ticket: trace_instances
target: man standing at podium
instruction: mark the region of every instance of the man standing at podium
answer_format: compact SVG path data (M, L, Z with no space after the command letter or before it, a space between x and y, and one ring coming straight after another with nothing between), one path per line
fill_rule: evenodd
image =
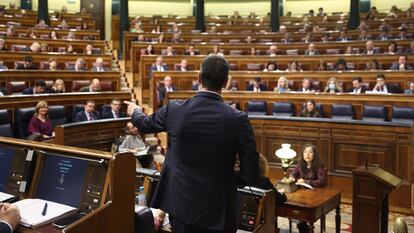
M132 116L132 122L144 134L150 133L167 132L169 145L159 184L152 203L153 207L160 209L170 214L170 221L173 233L227 233L236 232L238 214L236 204L237 186L254 185L258 179L259 175L258 155L253 131L246 113L233 109L222 100L221 91L228 81L229 65L223 57L212 55L203 60L199 77L201 89L194 97L185 101L178 100L170 101L158 111L150 116L146 116L138 105L128 102L128 114ZM234 168L237 154L239 156L240 164L240 171L235 173Z
M17 227L20 221L20 216L18 208L14 205L6 203L0 203L0 233L12 233Z

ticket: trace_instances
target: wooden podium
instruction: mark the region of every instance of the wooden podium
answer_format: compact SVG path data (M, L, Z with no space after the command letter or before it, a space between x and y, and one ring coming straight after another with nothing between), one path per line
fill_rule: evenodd
M353 171L353 199L352 222L353 233L386 233L388 230L388 196L391 191L399 186L402 182L402 178L401 178L382 168L374 166L361 166Z

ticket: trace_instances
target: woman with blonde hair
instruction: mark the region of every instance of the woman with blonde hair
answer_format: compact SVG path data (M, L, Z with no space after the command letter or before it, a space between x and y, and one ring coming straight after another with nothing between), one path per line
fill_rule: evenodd
M341 87L340 88L339 83L335 77L331 77L327 82L327 84L324 90L325 93L342 93L343 91Z
M54 134L52 127L52 123L48 116L48 103L45 101L39 101L36 106L34 115L31 119L28 125L27 132L28 132L29 138L39 138L40 136L40 140L52 137Z
M291 90L288 86L288 80L285 76L281 76L278 80L277 85L278 86L274 88L274 92L283 93L292 91Z
M52 93L64 93L66 92L65 85L64 81L61 79L56 79L52 87Z

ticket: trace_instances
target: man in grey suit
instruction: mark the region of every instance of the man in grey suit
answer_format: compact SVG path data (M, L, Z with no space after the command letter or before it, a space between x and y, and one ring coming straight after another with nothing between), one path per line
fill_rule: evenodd
M143 134L163 132L167 132L169 145L164 166L158 186L153 199L152 206L168 213L173 233L183 233L205 232L214 233L236 233L238 220L237 205L237 187L248 185L255 185L259 177L258 155L253 130L246 113L234 109L225 103L221 95L221 91L226 85L228 79L229 65L222 56L210 55L202 63L199 78L201 89L195 96L187 100L172 100L159 110L150 116L145 116L140 107L130 102L125 102L128 106L128 113L131 117L134 124ZM240 161L240 171L236 172L234 168L237 154Z

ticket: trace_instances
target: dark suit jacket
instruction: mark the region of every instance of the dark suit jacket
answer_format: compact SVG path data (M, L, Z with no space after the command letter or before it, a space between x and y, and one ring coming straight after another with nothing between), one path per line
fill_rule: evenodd
M146 134L150 133L167 132L169 144L165 162L159 183L153 199L152 206L163 210L179 221L185 224L205 229L216 230L226 229L225 232L236 232L238 215L236 205L237 187L247 184L254 185L259 177L258 155L253 130L246 113L233 109L223 101L222 97L216 94L202 91L186 101L178 100L171 101L157 112L148 117L137 109L132 115L132 122L142 133ZM237 153L240 161L240 172L234 172L234 166Z
M1 87L0 88L0 92L4 95L8 95L7 90L5 88Z
M158 91L159 93L159 100L162 101L164 100L167 92L165 86L161 86L163 87L160 87ZM177 91L177 88L174 86L172 86L173 91Z
M314 55L318 55L321 53L317 50L315 50L314 53ZM309 51L307 49L304 54L305 55L309 55Z
M176 71L181 71L181 66L177 66L176 69ZM188 68L185 70L190 71L192 70L187 67Z
M248 91L253 91L254 89L254 84L251 84L247 86L246 89ZM259 87L261 91L267 91L267 89L265 85L264 84L260 84L260 85Z
M390 66L390 70L399 70L399 63L393 63L391 67ZM413 70L413 67L410 65L406 63L405 66L405 70Z
M81 111L77 113L75 118L75 122L79 122L88 121L88 119L84 110ZM96 111L95 110L92 114L94 118L94 120L98 120L99 118L99 113Z
M387 88L387 92L390 93L401 93L401 91L396 85L388 84L390 83L385 83L385 84Z
M366 89L365 86L361 86L361 92L359 93L365 93ZM354 88L350 88L348 91L349 93L353 93L354 92Z
M152 77L152 72L157 71L157 67L155 64L151 66L150 71L148 74L148 78L151 79ZM169 68L165 65L163 65L164 71L167 71L168 69Z
M9 226L6 224L2 222L0 222L0 233L12 233L10 230Z
M24 64L20 64L20 63L16 66L16 70L17 69L21 70L20 69L32 70L37 69L37 66L33 64L31 66L25 67Z
M74 71L76 71L75 66L69 66L67 70ZM87 69L83 68L79 71L87 71L85 70Z
M90 86L88 85L89 86L85 86L81 88L80 88L78 92L90 92Z
M194 55L200 55L200 51L194 51ZM186 51L185 54L186 55L190 55L190 52Z
M22 93L22 94L27 95L34 94L33 89L33 87L29 87L29 88L24 89Z
M101 116L102 119L109 119L114 118L113 113L112 115L112 110L104 112L103 112ZM118 114L120 118L125 117L127 116L124 113L120 112Z

